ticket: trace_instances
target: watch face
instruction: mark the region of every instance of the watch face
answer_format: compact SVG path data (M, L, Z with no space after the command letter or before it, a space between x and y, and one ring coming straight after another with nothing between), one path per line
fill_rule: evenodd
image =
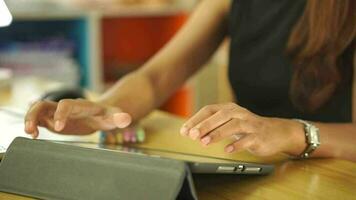
M310 132L310 143L319 144L320 144L319 131L319 129L314 126L312 126L312 128L311 126L309 130L310 130L309 134Z

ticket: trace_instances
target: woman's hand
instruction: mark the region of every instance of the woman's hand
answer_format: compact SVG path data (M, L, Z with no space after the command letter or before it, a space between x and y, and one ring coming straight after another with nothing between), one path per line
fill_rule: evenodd
M106 106L86 100L80 99L65 99L58 102L44 101L38 101L31 106L25 117L25 132L32 135L34 139L37 138L39 133L38 128L39 126L44 127L54 132L62 134L79 135L83 135L90 134L98 130L112 130L118 128L125 128L130 124L132 120L130 115L121 111L119 108Z
M209 145L220 141L226 138L233 138L236 140L225 147L225 151L229 153L235 152L243 150L247 150L256 155L263 156L267 156L282 152L292 155L299 155L305 147L305 137L303 131L303 126L299 123L293 120L262 117L255 114L233 103L210 105L203 108L187 121L181 128L181 134L189 137L194 140L199 139L203 145Z

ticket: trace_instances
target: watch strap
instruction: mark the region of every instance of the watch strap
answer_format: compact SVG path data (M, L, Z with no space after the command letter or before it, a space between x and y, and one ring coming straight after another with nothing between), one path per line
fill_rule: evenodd
M302 158L308 158L320 145L319 129L314 125L304 120L298 119L294 119L297 121L303 124L304 126L304 130L307 146L304 150L300 155L299 157Z

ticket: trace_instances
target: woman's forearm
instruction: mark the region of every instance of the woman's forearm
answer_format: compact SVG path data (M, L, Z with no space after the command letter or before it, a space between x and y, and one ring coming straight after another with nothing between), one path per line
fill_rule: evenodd
M339 124L319 123L314 123L320 130L321 145L319 149L318 148L313 156L324 157L334 157L339 158L356 161L356 124L352 123Z
M99 98L98 102L105 105L111 106L115 106L119 107L123 111L129 113L133 119L133 120L137 120L143 117L156 107L157 98L154 93L153 85L149 79L146 75L138 71L136 71L125 76Z
M191 76L207 61L222 41L226 34L226 15L228 12L230 0L203 0L194 12L190 19L171 41L141 68L123 78L118 82L100 98L99 102L109 105L120 107L122 110L131 114L134 120L143 117L153 109L160 105L168 98Z

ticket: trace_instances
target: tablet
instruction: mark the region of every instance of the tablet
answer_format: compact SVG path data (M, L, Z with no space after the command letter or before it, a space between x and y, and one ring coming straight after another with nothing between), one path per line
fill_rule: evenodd
M144 156L159 157L178 160L185 161L189 166L192 173L203 174L234 174L265 175L270 173L274 171L274 166L269 164L265 164L249 162L240 161L220 158L204 155L191 154L160 149L145 148L121 145L109 145L86 142L57 141L56 141L50 141L53 142L89 148L113 151L130 154L139 154ZM6 151L6 148L0 146L0 160Z
M100 149L104 150L121 152L131 154L140 154L144 156L160 157L164 158L180 160L185 161L191 169L192 173L203 174L242 174L265 175L271 173L274 169L274 165L256 163L239 161L228 159L224 159L210 156L202 155L191 154L166 150L162 149L157 149L137 147L120 145L111 145L99 144L84 142L58 142L61 143L67 144L89 148Z

